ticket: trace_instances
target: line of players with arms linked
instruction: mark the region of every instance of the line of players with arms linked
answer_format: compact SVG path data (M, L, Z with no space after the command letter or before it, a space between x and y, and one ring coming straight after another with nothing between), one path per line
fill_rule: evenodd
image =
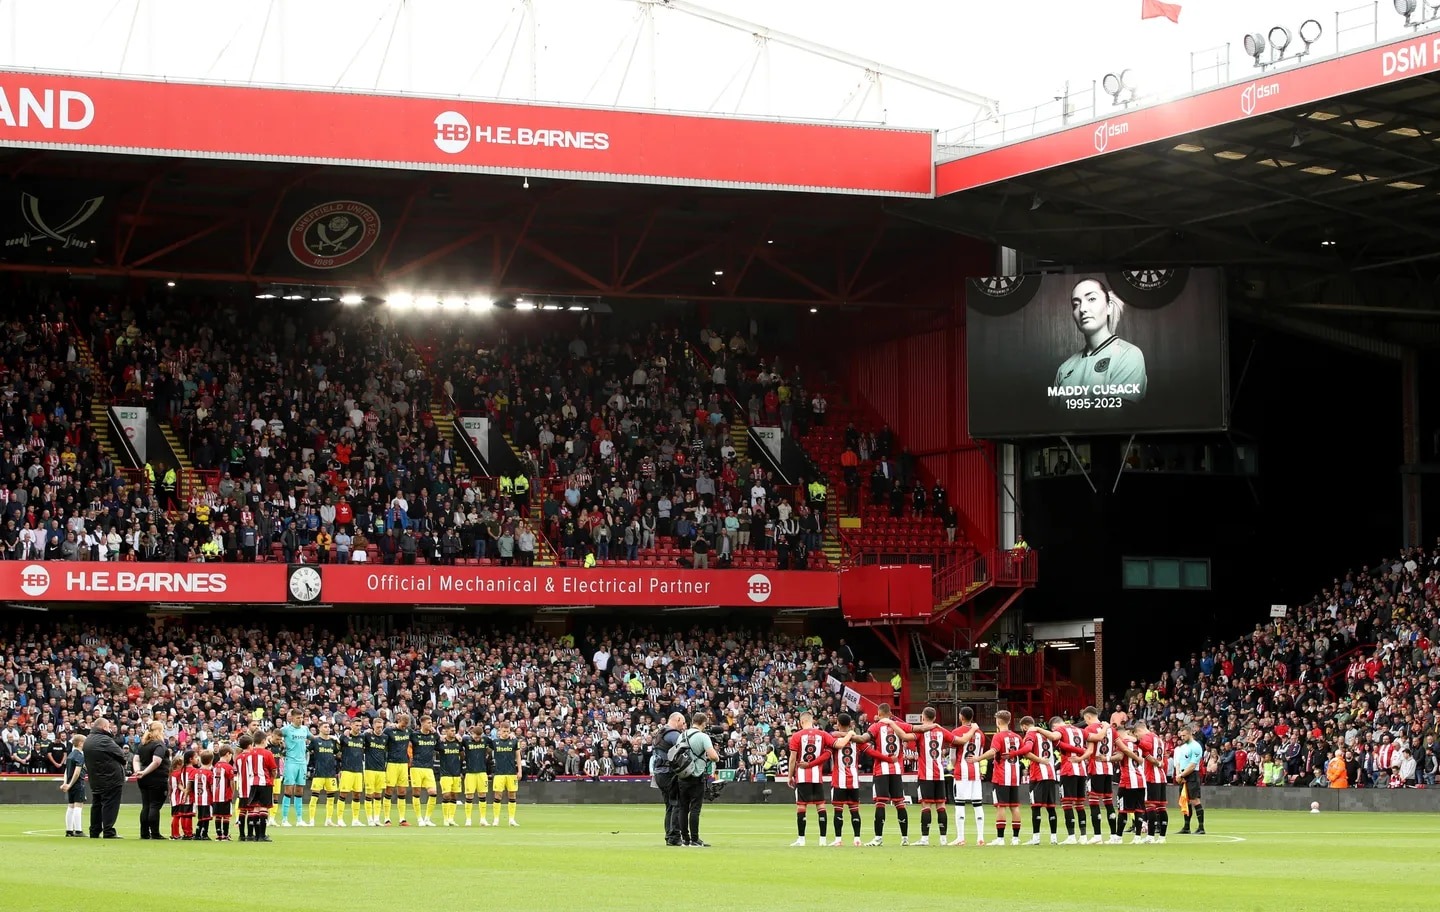
M880 704L869 727L860 731L849 714L839 714L831 731L817 727L812 713L803 713L788 742L788 781L795 791L798 836L792 846L805 846L808 809L816 809L821 846L842 846L847 812L856 845L861 845L860 754L872 759L873 838L864 845L882 846L888 808L894 808L903 845L929 845L932 819L938 822L939 845L964 846L967 809L974 812L976 845L986 846L982 765L988 762L996 814L994 846L1003 846L1008 825L1013 846L1021 844L1021 790L1028 787L1032 832L1028 845L1040 845L1042 811L1047 818L1050 844L1119 844L1128 826L1133 828L1133 844L1165 843L1169 820L1167 790L1172 760L1163 737L1137 719L1128 728L1101 721L1095 707L1085 707L1080 725L1054 716L1046 729L1026 715L1014 727L1008 710L995 714L996 731L987 738L969 706L959 710L960 725L952 730L938 724L935 708L925 707L918 725L894 719L889 704ZM1173 778L1184 788L1186 817L1180 834L1189 834L1192 815L1199 835L1205 834L1199 771L1203 750L1188 727L1173 751ZM921 837L910 842L908 800L903 777L907 746L916 751ZM951 782L957 817L955 840L947 843ZM1064 813L1067 838L1061 843L1057 834L1057 803ZM825 785L833 815L833 841L828 840ZM1108 827L1108 840L1101 835L1102 813Z
M269 841L268 826L278 816L280 826L315 827L318 804L324 802L324 827L346 827L344 801L349 803L351 826L407 826L406 799L411 799L417 826L439 826L432 818L438 792L445 826L458 826L458 804L465 802L464 826L471 826L478 806L481 826L499 826L502 798L510 826L517 827L516 804L524 748L508 721L501 720L492 734L477 724L462 735L453 723L438 729L428 715L414 728L410 715L397 715L392 726L379 717L368 726L354 718L338 736L327 721L312 730L299 710L290 712L287 724L266 734L256 730L214 750L191 750L173 759L170 774L171 838L208 840L213 822L216 840L229 840L232 815L241 818L240 841ZM306 780L310 789L308 818L303 809Z

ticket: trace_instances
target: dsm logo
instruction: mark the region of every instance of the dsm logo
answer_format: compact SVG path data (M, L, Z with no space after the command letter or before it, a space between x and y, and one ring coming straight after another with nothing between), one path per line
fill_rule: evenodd
M1093 136L1093 144L1096 151L1100 153L1106 152L1113 137L1128 135L1128 122L1124 121L1113 122L1105 120L1095 128Z
M1263 100L1279 94L1281 90L1279 83L1264 83L1252 82L1241 91L1239 102L1240 110L1244 116L1252 115Z

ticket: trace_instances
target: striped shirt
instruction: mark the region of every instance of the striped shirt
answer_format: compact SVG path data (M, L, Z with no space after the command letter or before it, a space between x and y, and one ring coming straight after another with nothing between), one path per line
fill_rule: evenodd
M918 773L920 781L941 781L945 778L951 735L950 731L942 727L926 730L920 735Z
M978 757L986 751L983 732L978 724L972 722L953 731L952 737L957 738L964 737L967 733L971 735L970 740L959 745L954 770L954 778L960 782L983 781Z

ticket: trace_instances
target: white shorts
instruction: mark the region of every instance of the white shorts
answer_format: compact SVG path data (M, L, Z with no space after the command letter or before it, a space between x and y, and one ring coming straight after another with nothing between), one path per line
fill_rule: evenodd
M983 800L983 784L981 780L969 780L955 779L953 783L954 791L954 799L957 804L973 802L979 802Z

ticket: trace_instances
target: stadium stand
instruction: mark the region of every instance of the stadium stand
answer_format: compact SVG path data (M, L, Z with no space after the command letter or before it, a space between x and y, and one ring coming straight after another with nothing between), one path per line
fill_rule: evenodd
M1182 722L1197 725L1206 744L1206 780L1222 785L1333 786L1335 777L1350 787L1434 786L1440 769L1440 618L1435 597L1440 593L1440 552L1416 550L1336 579L1309 602L1225 645L1209 645L1176 662L1166 675L1143 686L1132 681L1112 710L1158 721L1172 734ZM1342 763L1331 766L1338 750Z
M0 632L0 772L49 772L55 741L101 711L119 720L125 745L133 751L151 715L166 719L169 736L180 746L211 743L248 729L258 709L268 730L293 706L335 722L382 713L429 711L442 721L513 719L531 747L526 774L539 778L582 774L592 758L600 775L646 774L652 731L666 706L716 710L721 764L739 778L759 778L776 763L770 751L804 706L838 712L838 698L827 685L828 676L848 677L848 668L835 651L754 628L597 627L577 637L549 637L532 627L421 625L385 630L361 626L336 631L323 624L289 627L239 620L200 624L121 624L82 617L60 625L12 625Z

